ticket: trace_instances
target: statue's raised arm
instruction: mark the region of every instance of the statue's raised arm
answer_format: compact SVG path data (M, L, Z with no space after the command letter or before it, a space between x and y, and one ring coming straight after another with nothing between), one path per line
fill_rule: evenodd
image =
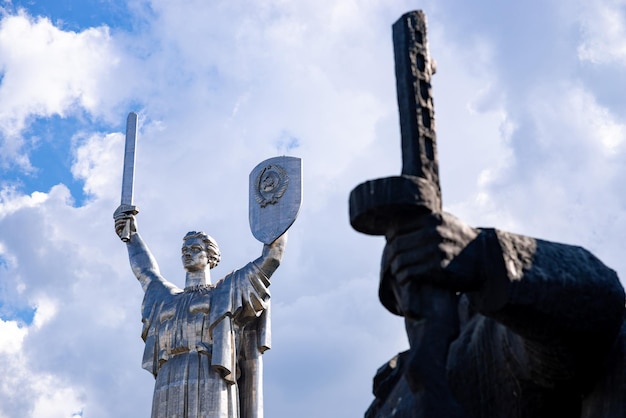
M270 244L264 244L263 246L262 255L254 261L254 262L269 278L279 266L282 259L287 242L288 233L286 232Z
M137 231L137 224L135 215L130 214L126 214L120 211L121 205L114 214L115 230L120 239L127 238L126 243L131 269L139 281L145 293L149 284L154 280L164 281L160 273L160 269L156 260L147 246Z

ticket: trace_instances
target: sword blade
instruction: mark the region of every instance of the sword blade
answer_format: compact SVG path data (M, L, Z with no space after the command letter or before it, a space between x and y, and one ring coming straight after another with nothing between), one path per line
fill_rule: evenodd
M121 204L132 206L133 204L134 169L135 163L135 154L137 135L137 114L133 112L130 112L127 119L125 149L123 171L123 175L121 197Z
M430 56L427 38L427 28L426 17L422 11L416 11L403 15L393 26L393 37L397 93L402 143L402 156L403 160L402 175L416 176L427 180L439 201L436 206L427 208L434 212L441 212L441 195L438 169L434 107L431 88L431 80L434 73L434 66Z

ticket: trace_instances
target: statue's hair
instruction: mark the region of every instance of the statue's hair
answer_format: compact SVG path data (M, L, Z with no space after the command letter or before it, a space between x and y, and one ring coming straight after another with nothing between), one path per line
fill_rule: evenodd
M190 231L184 236L183 241L195 238L200 238L204 245L208 255L209 261L209 268L211 269L218 265L221 259L221 254L217 243L214 238L213 238L202 231Z

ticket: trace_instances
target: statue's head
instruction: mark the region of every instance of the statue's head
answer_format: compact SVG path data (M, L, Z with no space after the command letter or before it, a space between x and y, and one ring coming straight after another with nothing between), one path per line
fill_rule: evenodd
M219 262L221 258L220 251L216 241L204 232L191 231L187 233L183 239L182 254L182 262L186 271L195 271L205 269L207 265L211 268L215 267Z

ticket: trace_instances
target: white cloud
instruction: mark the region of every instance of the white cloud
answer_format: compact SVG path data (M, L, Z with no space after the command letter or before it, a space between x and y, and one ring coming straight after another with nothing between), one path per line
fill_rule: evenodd
M34 304L36 309L32 325L35 329L40 329L52 320L56 314L58 310L58 304L52 300L44 296L39 298Z
M4 15L0 24L0 68L2 75L2 82L0 86L0 122L2 162L16 164L28 169L30 164L23 149L25 142L22 136L29 118L57 115L63 117L83 109L91 113L98 113L107 89L106 85L114 82L109 76L120 60L113 47L107 27L91 28L79 33L64 31L56 27L46 18L33 18L22 11L15 15Z
M626 138L626 124L622 123L608 108L599 104L591 92L580 86L565 83L555 85L555 90L550 96L555 98L550 103L537 97L532 98L537 104L533 109L533 115L540 134L538 142L547 146L565 148L562 152L557 154L570 153L572 146L584 147L584 151L587 156L593 155L599 158L612 156L620 151L620 146ZM547 89L535 92L537 96L544 96Z
M16 321L5 321L0 319L0 331L2 338L0 345L0 362L4 374L0 382L0 396L3 401L0 405L0 417L30 416L40 418L53 418L70 417L73 412L80 411L84 404L82 391L73 387L52 374L33 369L29 363L29 358L24 353L24 343L32 328L20 324ZM43 324L36 319L33 328L37 328ZM39 315L46 316L50 313L43 313ZM42 311L47 310L42 305Z
M4 321L0 319L0 333L3 337L0 343L0 354L4 355L9 354L16 354L21 350L23 341L27 333L27 329L19 324L17 321Z
M622 0L603 0L599 1L584 2L580 15L580 22L582 30L582 41L579 46L579 58L584 61L588 61L595 64L607 64L616 63L622 66L626 63L626 17L625 10L626 2Z
M63 116L69 107L75 102L90 110L99 102L99 82L111 66L116 66L117 60L110 46L110 37L106 27L89 29L80 33L69 32L58 29L46 18L31 18L23 12L17 15L4 17L0 30L0 50L2 54L3 83L0 92L2 98L5 122L3 126L7 134L16 134L23 126L24 116L29 114L46 115L57 114Z
M75 178L83 181L85 194L94 198L111 198L119 193L119 189L121 184L121 173L117 173L122 169L123 136L118 133L105 135L94 134L85 139L75 139L76 144L74 160L72 167L72 173ZM120 175L111 175L115 173Z
M41 393L34 401L34 407L32 413L32 417L43 418L60 418L64 417L73 418L82 416L81 412L83 405L80 398L81 396L72 389L66 388L57 388L49 389L59 383L50 378L40 378L36 386Z
M14 187L7 187L0 190L0 218L25 207L34 207L44 202L48 196L46 193L36 191L29 195L23 195L16 191Z

